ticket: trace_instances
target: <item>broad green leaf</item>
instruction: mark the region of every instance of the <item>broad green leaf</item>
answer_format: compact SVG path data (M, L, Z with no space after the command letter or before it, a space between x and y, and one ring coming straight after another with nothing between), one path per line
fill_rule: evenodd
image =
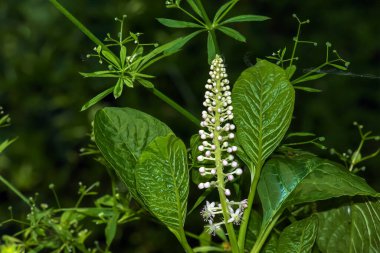
M136 184L138 192L151 213L167 226L172 232L178 236L178 232L182 229L185 222L187 207L187 201L189 190L189 175L187 161L187 153L186 148L183 142L172 134L162 137L157 137L145 148L140 157L136 166Z
M243 153L250 159L242 158L247 164L252 171L256 166L261 166L264 162L280 143L287 130L291 120L294 104L294 90L287 78L285 71L276 65L264 60L260 60L255 66L249 68L242 72L235 84L232 93L232 101L234 109L234 120L237 130L236 135L238 144L241 147L240 154Z
M240 33L237 31L233 29L228 27L221 26L217 28L217 29L222 32L228 36L233 38L238 41L242 42L246 42L246 38Z
M233 1L229 1L221 6L216 13L213 20L213 22L216 26L216 23L221 15L223 15L225 12L235 1L231 0Z
M114 88L115 87L110 87L112 88L109 88L100 93L87 102L82 106L81 111L85 111L86 110L90 107L102 100L105 97L113 92Z
M158 136L164 136L173 132L164 123L147 114L137 110L129 108L115 108L109 107L98 111L95 116L94 125L95 142L106 160L115 170L118 175L127 186L133 197L141 202L138 194L136 190L135 171L135 166L142 151L152 140Z
M187 2L196 13L201 17L202 17L202 13L198 6L197 5L194 1L195 0L187 0Z
M319 73L321 74L310 75L303 78L298 78L290 82L293 84L293 85L299 83L308 81L315 80L319 79L325 76L327 74L325 73Z
M110 246L116 234L118 218L119 218L119 214L118 212L114 212L112 218L108 220L105 230L106 243L108 247L109 246Z
M284 229L280 235L277 247L277 251L283 253L310 253L312 249L317 235L318 229L318 220L317 216L313 215L313 216L307 218L300 221L296 221Z
M262 223L262 218L261 214L254 210L252 210L250 215L249 222L247 228L245 243L245 248L246 250L250 250L254 245L254 244L256 241L260 231L261 221Z
M114 85L113 94L115 99L116 99L121 96L123 90L124 82L123 84L123 79L121 78L119 78L115 86Z
M262 171L258 185L258 192L263 208L264 214L262 228L266 228L269 223L276 217L278 217L287 206L344 196L354 196L358 195L375 196L380 195L368 185L365 180L353 174L338 164L319 158L312 154L305 152L290 152L286 155L279 155L267 162Z
M283 253L277 251L278 237L276 233L272 233L269 237L269 241L268 239L266 243L265 243L263 248L261 252L264 253Z
M110 63L119 68L121 67L120 62L120 61L114 54L109 51L105 50L102 50L102 53L103 55Z
M264 21L270 19L269 17L257 15L242 15L234 17L233 17L226 20L221 23L222 24L230 23L243 22L261 21Z
M319 221L319 230L317 239L317 243L320 250L325 253L345 253L349 252L372 253L380 252L380 202L379 200L364 198L355 198L354 202L342 205L340 207L321 212L318 213Z
M294 89L300 90L308 92L317 93L322 92L322 90L317 89L308 87L300 86L294 86Z
M165 26L172 28L203 28L203 27L195 23L183 21L170 19L162 18L157 18L158 21Z
M216 49L213 38L212 37L211 32L208 32L207 47L208 57L208 61L210 64L215 57L216 53Z

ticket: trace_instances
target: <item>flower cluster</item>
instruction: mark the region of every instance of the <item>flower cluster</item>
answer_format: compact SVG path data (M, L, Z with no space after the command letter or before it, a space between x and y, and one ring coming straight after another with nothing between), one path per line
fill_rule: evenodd
M243 171L240 167L233 154L239 149L231 143L235 137L234 131L236 126L230 122L233 118L233 108L231 98L231 93L225 67L222 59L218 54L212 62L210 72L210 79L207 80L204 105L207 109L202 112L202 119L201 126L205 129L198 131L202 142L197 149L203 153L196 158L200 162L207 162L206 165L200 167L199 172L201 176L211 176L212 180L198 184L198 189L206 189L212 187L219 188L223 190L225 202L228 210L224 211L228 213L228 223L240 224L243 212L246 206L246 201L238 202L229 201L225 198L231 195L230 189L224 187L226 183L234 180L236 176L242 175ZM204 219L209 222L208 228L210 233L214 233L225 222L213 223L215 215L223 214L222 205L214 202L207 202L201 213Z

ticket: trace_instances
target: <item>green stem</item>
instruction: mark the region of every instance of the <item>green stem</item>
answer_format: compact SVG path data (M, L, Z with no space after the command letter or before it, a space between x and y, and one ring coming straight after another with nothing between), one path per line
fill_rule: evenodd
M184 229L182 228L180 232L180 236L179 240L186 253L192 253L194 252L190 245L188 243Z
M202 0L195 0L195 2L200 10L203 18L206 24L206 26L211 35L215 48L217 54L220 54L220 51L216 36L214 28L215 28L213 23L211 22L203 5L201 1Z
M187 11L181 7L179 6L178 8L187 15L200 24L200 25L205 26L207 25L205 24L200 20Z
M198 118L197 118L192 114L188 111L175 102L170 98L155 88L151 88L153 89L148 89L155 95L170 106L181 114L188 119L198 126L199 126L200 122Z
M293 45L292 55L291 55L289 67L292 66L292 65L294 58L296 50L298 44L298 40L300 35L301 24L300 21L298 26L297 33L295 40L294 47ZM298 18L297 19L298 21Z
M258 182L260 177L261 169L261 165L256 167L259 169L255 169L253 181L252 181L248 198L248 204L247 202L248 207L245 209L239 231L238 242L240 252L244 252L245 242L246 233L249 221L255 195Z
M112 53L105 44L104 44L89 30L77 19L66 9L59 3L55 0L49 0L56 8L59 11L67 18L80 30L92 41L96 44L101 46L103 49L108 51ZM167 96L155 88L151 89L152 93L172 107L179 112L188 119L194 123L198 126L200 122L198 119L184 108L175 102Z
M30 202L26 196L24 195L15 187L8 181L3 177L0 174L0 182L1 182L17 195L19 197L28 205L30 206Z
M264 228L263 232L260 232L260 233L250 253L259 253L267 238L270 234L275 225L277 224L277 220L280 218L281 214L282 213L280 213L276 215L268 225Z

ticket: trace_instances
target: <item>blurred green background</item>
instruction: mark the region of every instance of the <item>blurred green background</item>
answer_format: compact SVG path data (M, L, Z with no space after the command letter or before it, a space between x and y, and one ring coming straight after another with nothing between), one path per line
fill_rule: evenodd
M102 193L109 192L109 181L106 171L90 157L80 157L79 149L87 145L91 121L96 110L104 106L126 106L139 109L161 119L187 141L197 130L191 123L143 88L129 89L116 102L110 95L105 101L85 112L79 112L82 104L113 83L109 80L84 79L77 73L95 71L98 63L85 57L95 45L45 0L0 0L0 104L12 118L12 127L1 130L0 140L16 136L20 138L0 158L0 173L27 195L39 192L39 199L53 204L48 185L54 182L63 205L70 206L77 198L77 182L82 181L88 184L100 180ZM219 34L220 46L227 63L232 83L238 77L239 73L255 61L256 57L262 58L285 46L291 47L298 23L291 17L294 12L302 19L310 19L311 23L303 27L301 39L319 42L319 47L304 45L299 51L298 73L324 62L325 41L330 41L343 58L351 62L349 71L351 75L330 74L326 78L307 84L324 92L319 94L298 91L292 131L309 131L326 137L325 145L341 151L356 147L359 137L351 122L357 121L375 133L380 134L380 29L379 24L380 2L375 0L349 1L335 0L289 1L242 0L230 15L250 13L270 16L271 20L261 23L240 24L234 27L247 37L247 44L241 44ZM156 21L156 17L187 19L175 10L165 8L164 1L140 0L91 0L75 1L61 0L62 4L100 38L104 38L107 32L116 34L118 27L113 18L128 14L127 28L135 32L145 33L141 40L148 42L166 42L191 31L165 28ZM157 76L155 83L157 88L167 94L196 115L200 115L203 89L208 72L205 35L201 34L181 51L149 69L149 73ZM120 230L113 248L113 252L182 252L174 237L157 225L143 221L128 225ZM25 207L16 196L0 184L0 219L5 220L9 216L7 208L10 204L20 218L25 214ZM380 191L380 157L366 163L367 170L361 173L376 190ZM219 0L206 0L206 5L211 14L219 5ZM368 152L377 150L380 143L371 143L365 148ZM335 159L328 152L310 148L326 158ZM0 227L0 235L14 230ZM201 228L189 227L192 231L199 232ZM193 224L201 224L200 218L196 218Z

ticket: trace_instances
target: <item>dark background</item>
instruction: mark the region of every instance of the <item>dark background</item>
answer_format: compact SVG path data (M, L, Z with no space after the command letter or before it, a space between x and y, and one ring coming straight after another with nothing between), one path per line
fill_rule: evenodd
M96 110L104 106L126 106L139 109L161 119L187 141L197 130L191 123L143 88L128 89L116 102L110 95L105 101L85 112L79 112L82 104L113 83L109 80L84 79L77 73L97 70L96 62L85 57L95 45L45 0L8 0L0 2L0 104L12 118L12 127L1 130L1 139L18 136L18 140L0 158L0 173L27 195L39 192L42 202L54 203L48 185L54 182L63 205L70 206L77 198L77 181L89 184L100 180L102 193L109 192L109 180L105 170L90 157L79 157L79 149L87 145L91 121ZM291 127L291 131L310 131L326 138L325 145L343 151L357 146L359 137L351 122L357 121L375 133L380 134L380 1L371 0L353 1L332 0L294 1L254 1L242 0L230 15L250 13L270 16L271 20L265 22L237 24L233 26L247 37L247 44L241 44L218 33L221 49L227 63L231 81L235 81L240 72L255 62L256 57L262 58L285 46L289 49L298 23L291 17L294 12L302 19L310 19L311 23L303 27L301 39L319 42L319 47L305 45L299 50L298 75L305 69L316 66L324 61L325 42L330 41L343 58L351 62L349 71L352 75L339 75L331 74L321 80L308 83L311 87L322 89L323 93L308 93L297 91L295 118ZM187 19L177 11L164 8L164 1L140 0L96 0L74 1L62 0L62 4L100 38L104 38L107 32L116 33L119 25L113 21L116 16L128 15L127 28L135 32L144 32L143 40L147 42L165 42L192 31L163 28L154 18L159 17ZM184 50L149 69L149 73L157 76L155 83L157 88L167 94L196 115L200 115L203 89L208 71L205 33L186 45ZM120 252L181 252L174 237L159 226L144 221L122 227L112 250ZM7 206L14 206L15 213L22 217L25 207L16 196L0 184L0 219L6 219L8 215ZM361 173L374 188L380 191L379 157L365 163L367 170ZM208 12L214 12L220 0L208 0ZM380 143L369 143L365 150L370 153L379 147ZM328 152L310 148L322 156L336 160Z

